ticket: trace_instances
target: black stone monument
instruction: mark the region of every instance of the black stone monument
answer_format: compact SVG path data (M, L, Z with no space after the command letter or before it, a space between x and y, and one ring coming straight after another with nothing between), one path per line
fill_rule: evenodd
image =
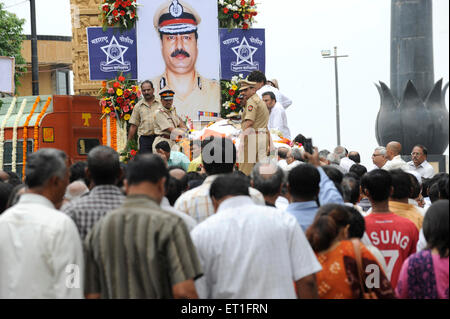
M432 0L391 0L391 89L383 82L377 85L381 98L381 107L376 124L376 136L379 144L385 146L392 141L399 141L403 147L403 155L409 155L415 145L420 144L426 146L433 157L442 156L449 144L449 115L445 103L445 94L448 88L448 82L443 89L443 79L435 84L434 79Z

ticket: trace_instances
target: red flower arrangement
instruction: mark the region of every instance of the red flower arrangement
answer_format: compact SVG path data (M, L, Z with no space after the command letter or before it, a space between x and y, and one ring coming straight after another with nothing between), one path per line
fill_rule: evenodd
M118 27L122 30L128 30L133 28L138 18L136 14L137 6L136 0L104 0L100 7L100 18L102 22L103 28L105 30L109 27Z
M254 18L257 14L257 8L256 4L254 0L241 0L240 2L235 0L219 0L218 3L219 13L218 11L219 20L219 24L221 28L226 28L230 29L235 28L249 29L255 21Z

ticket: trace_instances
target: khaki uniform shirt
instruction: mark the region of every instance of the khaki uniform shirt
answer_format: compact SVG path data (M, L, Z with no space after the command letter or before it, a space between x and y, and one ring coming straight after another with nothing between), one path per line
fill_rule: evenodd
M264 102L259 98L257 93L248 99L247 104L243 111L242 118L242 122L243 124L246 120L250 120L254 122L253 128L256 132L259 129L267 129L268 124L270 116L269 110Z
M172 286L187 280L196 279L203 275L199 259L188 230L182 219L164 211L155 201L144 195L139 196L128 196L124 203L120 208L109 213L96 224L85 240L85 294L101 294L102 299L173 299Z
M144 98L137 103L133 110L132 115L129 121L129 123L134 125L138 127L138 136L149 136L155 134L154 121L154 115L159 106L162 106L160 101L155 100L150 107Z
M154 119L155 135L171 135L166 129L172 128L176 128L180 126L181 122L180 118L177 115L176 111L174 107L169 111L163 105L159 106L154 115Z
M170 88L175 91L174 105L176 105L178 113L182 116L188 116L195 121L199 118L198 113L199 111L208 112L220 113L220 85L218 81L207 79L196 73L195 77L196 81L194 89L186 98L182 99L180 95L178 95L174 88ZM168 78L166 72L164 74L152 80L155 88L155 95L158 95L161 90L169 88L169 84L167 78Z

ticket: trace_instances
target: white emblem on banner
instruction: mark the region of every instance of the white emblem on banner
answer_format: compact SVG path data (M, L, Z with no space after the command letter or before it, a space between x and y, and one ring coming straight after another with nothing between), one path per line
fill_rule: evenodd
M176 18L180 17L183 13L183 8L178 2L178 0L174 0L171 6L170 7L170 12L172 16Z
M113 35L109 45L101 47L101 49L105 54L107 58L106 63L105 61L101 62L100 67L103 72L116 72L120 71L123 72L127 72L131 71L131 62L127 61L124 61L124 54L128 51L128 47L121 45Z
M235 53L237 57L236 62L231 62L231 68L233 72L252 71L259 70L259 63L253 61L253 55L257 52L258 48L249 45L248 41L244 36L240 45L232 48L233 52Z

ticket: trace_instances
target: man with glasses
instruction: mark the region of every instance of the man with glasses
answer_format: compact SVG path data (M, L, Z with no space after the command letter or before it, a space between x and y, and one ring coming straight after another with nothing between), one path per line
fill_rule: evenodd
M379 169L384 169L386 164L388 161L386 157L386 154L387 152L385 147L379 147L377 148L376 148L372 156L372 160L374 165Z
M413 149L412 154L411 152L412 160L408 164L410 170L419 174L423 178L432 178L435 174L434 168L427 161L428 152L427 148L421 145L416 145Z

